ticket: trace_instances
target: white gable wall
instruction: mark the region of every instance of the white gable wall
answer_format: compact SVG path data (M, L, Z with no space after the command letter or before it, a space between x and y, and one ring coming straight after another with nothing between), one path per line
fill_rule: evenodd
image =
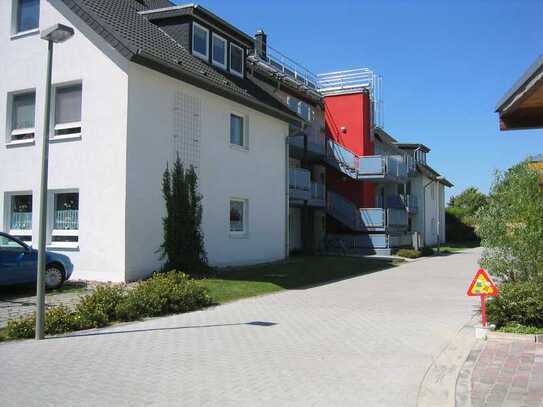
M75 81L82 81L82 135L80 140L58 141L50 144L49 163L49 190L79 189L79 249L53 249L68 255L75 267L73 278L120 281L124 280L124 231L127 94L127 62L92 32L84 28L84 24L58 1L53 0L40 3L40 28L44 29L56 23L62 23L76 28L75 36L66 43L54 46L53 84ZM47 43L39 38L39 33L16 39L11 38L12 0L1 0L0 5L0 53L3 62L0 66L0 158L0 230L9 230L7 198L11 192L33 192L33 244L37 244L39 205L40 159L44 107ZM8 92L36 88L36 135L34 145L7 146L7 108Z
M128 136L126 246L127 263L126 278L133 281L160 267L157 250L162 241L162 217L164 213L164 203L161 193L161 178L167 162L172 162L176 148L180 147L180 156L190 163L198 163L200 190L203 197L203 229L206 248L210 264L219 266L245 264L277 260L285 257L286 213L285 205L286 159L285 139L289 129L286 123L224 98L136 64L129 64L129 95ZM248 199L248 235L241 238L229 236L229 198ZM229 144L230 113L244 116L248 124L248 151L234 147ZM192 124L201 130L192 130L192 134L200 140L191 144L191 137L181 133L190 131L191 126L183 126L178 123L190 117L181 108L191 109L192 113L200 112L201 117ZM190 100L183 105L176 103L176 97ZM184 142L174 141L174 134Z

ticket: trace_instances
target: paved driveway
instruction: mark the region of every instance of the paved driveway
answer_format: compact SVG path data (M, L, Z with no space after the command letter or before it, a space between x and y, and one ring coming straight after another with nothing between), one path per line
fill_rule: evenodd
M434 355L440 351L471 316L475 303L464 294L475 269L479 251L472 249L464 253L414 262L395 268L311 289L297 290L235 302L208 310L118 326L90 335L49 339L41 342L27 341L0 344L0 393L2 406L140 406L144 405L193 406L415 406L419 384Z

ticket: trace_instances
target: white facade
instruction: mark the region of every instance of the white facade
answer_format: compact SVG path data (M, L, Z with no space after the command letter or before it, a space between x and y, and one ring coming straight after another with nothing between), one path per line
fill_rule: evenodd
M414 217L413 230L420 233L423 244L428 246L437 245L438 241L438 234L440 243L446 242L445 229L445 186L441 183L419 173L416 178L412 178L411 191L416 197L418 204L418 211Z
M109 281L131 281L147 275L160 267L157 250L161 242L164 205L161 193L161 178L167 162L171 163L177 149L187 165L197 165L203 202L203 229L207 254L212 265L229 265L262 262L280 259L286 256L287 221L285 140L289 128L285 122L128 61L118 54L60 2L53 0L40 3L40 29L60 22L76 28L75 36L66 43L55 46L52 84L82 83L81 136L51 140L49 159L49 191L79 192L79 226L77 243L61 244L52 242L50 229L48 244L51 250L60 251L69 256L74 266L73 278ZM0 1L0 54L6 62L0 66L0 209L0 230L10 231L10 196L19 193L32 194L32 238L37 242L41 143L44 105L46 45L35 31L19 37L12 37L12 0ZM18 143L10 143L10 100L14 92L35 89L35 138ZM244 200L246 233L233 235L229 228L229 205L232 198ZM229 140L230 113L243 116L246 127L247 149L231 146Z

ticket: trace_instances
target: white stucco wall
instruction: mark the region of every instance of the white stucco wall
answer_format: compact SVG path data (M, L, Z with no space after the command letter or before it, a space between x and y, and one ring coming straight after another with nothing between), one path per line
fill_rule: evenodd
M158 268L160 264L156 251L162 240L162 218L165 206L161 194L161 178L167 162L174 157L175 117L183 112L174 111L176 94L184 95L200 106L200 136L197 146L200 154L181 154L199 163L200 190L203 197L203 228L205 244L210 264L219 266L245 264L277 260L285 257L286 216L285 202L286 160L285 138L288 133L288 124L234 102L136 64L129 64L128 136L126 246L127 280L136 279ZM248 199L248 234L242 238L231 237L229 231L229 198ZM229 146L230 113L242 114L248 122L248 151Z
M40 6L40 29L46 28L56 23L63 23L76 28L75 36L67 42L54 47L53 84L75 81L82 81L82 135L79 140L59 141L50 144L49 165L49 190L79 189L79 249L59 250L70 257L75 267L73 278L120 281L124 279L124 260L125 152L127 104L127 63L98 37L84 28L84 24L59 2L42 0ZM40 158L44 105L45 73L47 45L37 33L19 38L11 38L12 0L2 0L0 4L0 54L4 62L0 65L0 188L0 230L8 230L6 197L7 193L19 191L33 192L33 240L36 245L38 230ZM36 135L34 144L21 146L6 146L7 93L26 89L36 89Z

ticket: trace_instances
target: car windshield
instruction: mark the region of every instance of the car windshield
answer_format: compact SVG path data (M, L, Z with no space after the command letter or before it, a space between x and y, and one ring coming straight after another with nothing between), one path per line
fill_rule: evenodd
M6 236L2 235L0 235L0 249L22 250L24 250L24 246L21 245L21 244L14 240Z

